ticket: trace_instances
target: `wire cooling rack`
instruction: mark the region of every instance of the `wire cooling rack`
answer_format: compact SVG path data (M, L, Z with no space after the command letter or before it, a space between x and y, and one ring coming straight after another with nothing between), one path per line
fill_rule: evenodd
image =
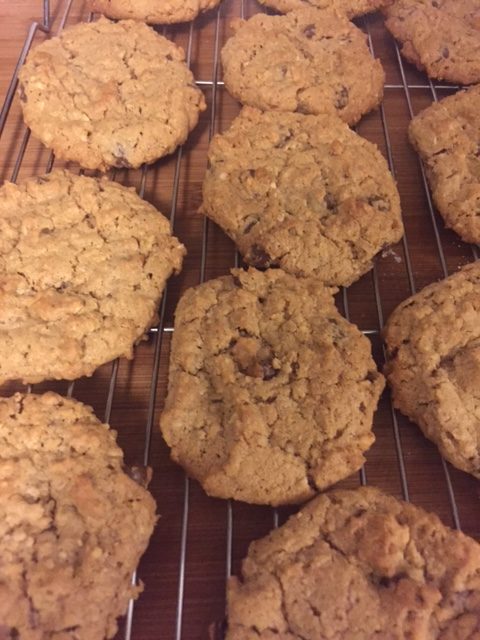
M175 304L184 288L223 274L239 262L234 246L217 227L196 213L201 201L201 184L205 170L208 143L214 133L226 129L240 108L224 89L219 61L220 49L230 34L228 24L232 17L247 18L262 9L252 0L224 0L219 8L186 25L157 29L185 48L188 63L207 98L208 108L186 144L170 157L139 171L110 171L109 178L136 187L140 194L170 216L171 228L189 249L182 274L169 282L161 304L158 325L150 331L149 340L137 347L134 361L118 361L100 368L92 378L69 383L48 383L26 388L38 392L51 389L91 404L98 415L117 429L127 462L149 464L155 471L151 487L161 518L138 572L138 579L145 583L145 592L136 603L131 603L126 618L121 622L118 638L141 640L199 640L207 637L209 623L223 618L226 578L237 570L250 542L282 523L294 509L279 510L211 499L172 462L156 426L166 392L169 352ZM370 338L377 363L382 368L384 356L380 333L386 318L399 302L427 284L454 272L459 266L478 258L478 247L464 243L444 227L433 206L422 166L405 137L410 118L431 102L451 93L456 87L433 83L402 61L397 45L385 30L380 15L361 19L357 24L366 32L372 53L381 59L387 74L383 106L363 119L356 131L380 146L399 185L406 233L402 242L380 254L372 271L338 295L338 308ZM413 424L394 410L387 390L381 399L374 423L376 440L360 473L339 484L347 488L369 483L437 513L446 523L480 539L480 485L475 479L449 466ZM16 89L18 72L31 46L79 21L94 19L81 0L42 1L32 19L22 48L23 34L18 34L20 54L16 62L0 116L0 179L13 181L51 170L59 162L33 138L22 122ZM0 387L3 396L25 388L14 383Z

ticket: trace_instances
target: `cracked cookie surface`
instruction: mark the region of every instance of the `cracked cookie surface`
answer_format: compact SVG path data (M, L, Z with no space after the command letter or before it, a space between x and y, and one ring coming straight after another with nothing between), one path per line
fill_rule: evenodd
M260 4L265 5L283 13L307 7L323 10L324 9L333 9L340 14L352 18L373 12L384 6L389 0L259 0Z
M385 372L392 389L395 406L420 426L425 435L437 445L443 456L455 466L480 478L480 261L464 266L459 272L442 281L428 286L418 293L401 303L388 319L384 332L388 353L388 361Z
M135 191L110 181L77 176L66 171L55 171L47 175L28 179L22 185L6 184L0 189L0 383L10 379L22 379L26 384L48 379L72 379L91 374L98 366L117 357L132 357L133 346L155 322L158 304L166 281L171 274L180 270L185 249L170 232L169 222L151 205L140 198Z
M204 96L196 86L192 74L186 65L183 50L144 24L130 20L115 23L103 18L96 22L80 24L64 30L59 37L49 39L32 50L19 74L20 97L25 121L35 135L60 158L77 162L84 168L105 170L109 167L137 168L144 163L150 163L171 152L186 140L189 132L196 126L200 112L206 108Z
M475 86L433 104L415 117L409 125L409 139L425 163L427 175L435 203L447 226L455 231L465 242L480 243L480 86Z
M102 13L110 18L119 19L131 19L140 20L152 24L164 24L179 23L194 20L198 14L213 8L219 4L220 0L89 0L90 10Z
M229 276L218 278L188 290L181 299L176 311L169 374L169 390L161 420L162 433L171 450L172 458L200 482L209 495L254 503L277 505L304 501L322 489L358 470L364 462L364 453L373 442L372 419L384 382L372 358L369 340L354 326L341 317L335 306L332 291L315 279L296 278L279 270L258 271L237 269Z
M463 640L476 638L480 616L480 546L476 541L443 525L437 516L372 488L362 488L350 491L333 491L318 497L268 536L251 544L242 566L242 578L230 578L227 591L228 627L225 640L323 640L341 638L347 640L371 640L377 638L392 640Z
M407 60L426 72L430 78L463 84L469 84L480 82L480 5L478 0L395 0L383 10L386 17L385 24L394 37L402 43L401 53Z
M333 11L307 8L291 12L283 16L255 15L247 21L238 20L231 23L236 33L226 43L221 53L225 84L229 92L243 104L261 109L308 113L334 113L350 125L356 123L362 115L374 108L382 101L384 73L380 62L372 57L367 46L366 36L346 18L338 15Z
M260 111L246 106L226 132L213 138L208 153L209 164L204 182L202 211L220 225L235 242L247 263L260 268L276 266L296 275L317 277L329 285L349 285L371 268L374 255L387 245L399 241L403 234L399 196L395 183L384 158L376 146L359 136L334 115L309 116L300 114Z
M17 395L0 399L0 634L6 640L43 640L51 637L66 640L102 640L113 637L117 629L116 618L125 613L130 597L137 597L143 588L131 585L131 577L148 543L156 520L154 500L149 493L125 473L122 453L115 440L116 434L98 420L90 408L77 401L50 392L43 395Z

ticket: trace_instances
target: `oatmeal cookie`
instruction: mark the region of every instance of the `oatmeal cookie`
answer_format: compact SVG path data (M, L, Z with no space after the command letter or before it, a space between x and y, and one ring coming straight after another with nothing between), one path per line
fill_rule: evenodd
M446 226L453 229L465 242L480 243L480 86L475 86L433 104L415 117L410 124L409 137L412 144L424 161L427 175L437 209L444 219Z
M155 522L155 503L150 494L126 473L122 453L115 440L116 433L97 420L90 407L50 392L43 395L17 395L0 399L0 635L7 640L37 640L49 638L84 640L102 640L113 637L117 629L116 617L125 613L130 598L138 596L143 587L132 585L131 578L151 536Z
M339 314L335 306L332 291L315 279L296 278L279 270L261 271L236 269L231 275L215 279L186 291L177 308L170 363L168 395L161 421L161 428L174 460L182 465L191 476L198 479L209 495L261 504L277 505L304 501L322 489L358 470L364 462L364 453L373 442L372 417L385 382L373 362L369 340Z
M257 0L262 4L282 13L286 13L290 11L306 7L310 7L318 9L333 9L339 13L349 18L353 18L359 16L375 11L384 6L389 0Z
M426 72L429 77L454 83L469 84L480 82L480 4L478 0L394 0L384 10L386 17L386 26L395 38L402 44L401 53L407 60Z
M224 134L215 136L209 148L209 165L203 187L203 212L221 226L234 241L248 264L261 268L276 266L296 275L314 276L331 285L349 285L371 268L374 255L387 245L399 241L403 234L399 197L395 182L382 155L376 146L358 135L334 115L311 116L277 112L261 112L247 106Z
M165 24L180 23L194 20L199 14L217 6L221 0L89 0L89 6L91 11L102 13L110 18L119 19L131 19L143 21L150 24Z
M80 24L64 30L60 36L49 39L32 50L19 74L20 97L25 121L35 135L60 158L77 162L84 168L105 170L110 167L138 168L142 163L151 163L174 150L183 143L198 121L199 113L206 108L204 96L195 85L193 76L185 63L183 50L144 24L130 20L115 23L102 18L96 22Z
M480 546L476 541L443 525L437 516L372 488L362 488L349 491L333 491L318 497L265 538L252 543L242 567L242 578L230 578L228 586L228 628L225 640L325 640L329 639L362 640L382 639L463 640L475 637L480 623Z
M480 478L480 260L466 266L443 281L428 286L400 304L390 317L384 331L389 360L386 367L386 375L391 386L395 406L420 426L425 435L435 443L444 457L457 467Z
M48 175L32 178L20 185L7 183L0 190L0 383L10 379L22 379L26 384L48 379L72 379L91 374L98 366L117 357L132 357L133 347L156 321L157 309L167 278L180 270L185 249L170 232L169 222L151 205L140 198L133 190L109 181L77 176L66 171L55 171Z
M243 104L263 109L317 114L322 113L336 114L347 123L354 124L366 113L377 106L383 98L384 72L379 61L372 58L367 46L366 37L352 22L332 11L307 8L291 12L283 16L255 15L247 21L234 21L235 35L228 40L221 53L225 84L229 92Z

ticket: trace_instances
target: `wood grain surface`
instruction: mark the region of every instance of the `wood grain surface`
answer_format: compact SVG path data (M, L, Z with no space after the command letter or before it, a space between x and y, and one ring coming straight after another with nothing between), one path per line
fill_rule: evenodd
M225 273L238 259L233 245L215 225L206 223L197 211L201 201L201 187L209 139L213 133L226 129L240 108L222 87L218 51L229 36L229 20L263 10L252 0L224 0L219 11L210 12L193 23L159 30L187 49L192 70L205 92L209 108L181 151L143 171L117 171L109 177L144 190L144 197L172 219L175 234L185 243L188 253L182 273L169 282L162 326L137 348L134 360L101 367L91 379L79 379L70 390L67 383L34 385L34 392L52 389L91 404L100 418L108 420L117 433L128 463L147 460L154 472L151 489L157 501L160 520L138 572L146 590L133 608L131 631L123 620L117 638L130 637L135 640L207 639L209 623L223 618L226 575L237 571L250 541L267 533L277 522L281 523L293 509L276 510L210 499L195 482L186 480L182 470L172 463L158 430L158 421L164 400L173 312L180 293L187 287ZM370 35L375 55L380 57L388 75L383 108L364 117L357 129L360 134L377 143L390 161L399 186L406 232L405 241L378 257L375 269L338 296L339 307L370 337L379 367L384 363L379 330L393 308L413 291L448 274L475 258L474 249L445 228L439 216L431 210L418 159L408 144L406 130L410 118L409 99L414 114L434 99L426 78L405 63L403 79L396 48L379 15L358 22ZM407 493L413 503L437 513L446 524L455 526L455 508L460 526L467 533L480 539L480 484L471 477L443 463L435 447L422 436L418 428L392 409L388 391L384 392L375 419L376 442L366 457L365 481L401 497ZM21 118L18 100L15 96L0 143L0 180L20 179L46 170L53 159L37 140L29 138ZM24 41L34 21L42 22L42 0L0 1L0 95L5 95ZM51 1L52 33L56 34L64 17L67 25L90 18L82 0L71 2L70 12L65 17L66 1ZM10 383L0 388L2 396L24 387ZM341 484L350 487L357 486L362 478L357 474ZM37 28L33 41L35 45L48 37ZM438 87L439 98L451 92L451 87ZM22 144L27 146L22 160Z

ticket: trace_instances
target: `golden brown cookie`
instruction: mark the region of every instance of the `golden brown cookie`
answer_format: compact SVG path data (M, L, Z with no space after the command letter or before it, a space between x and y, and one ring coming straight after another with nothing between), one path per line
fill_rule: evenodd
M478 0L392 0L384 11L386 18L386 26L397 40L402 44L401 53L407 60L426 72L429 77L454 83L469 84L480 82L480 5Z
M258 0L261 4L265 5L282 13L286 13L290 11L308 7L319 9L333 9L339 13L349 18L352 18L378 10L386 4L389 0Z
M110 18L119 19L131 19L143 21L150 24L164 24L179 23L194 20L199 14L217 6L221 0L89 0L89 6L91 11L102 13Z
M117 629L117 617L125 613L130 597L137 597L143 588L131 584L132 575L147 545L155 523L155 503L150 494L127 475L121 450L116 443L116 433L97 420L90 407L50 392L43 395L20 395L0 399L0 631L4 639L37 640L51 638L66 640L102 640L113 637Z
M311 116L274 111L262 112L246 106L226 132L214 137L208 151L209 166L204 182L202 211L220 225L235 242L247 263L260 268L279 266L290 273L302 276L313 276L330 285L349 285L371 268L374 255L387 245L399 241L403 234L399 197L395 182L382 155L376 146L358 135L334 115Z
M140 198L135 191L104 179L99 180L75 175L66 171L55 171L48 175L32 178L19 185L7 183L0 190L0 383L10 379L19 379L32 383L47 379L72 379L91 374L98 366L117 357L132 357L134 345L155 322L158 304L168 276L180 270L185 249L170 232L169 222L151 205Z
M372 488L363 488L350 491L333 491L318 497L265 538L252 543L242 566L242 578L231 578L228 585L228 627L225 640L326 640L341 638L347 640L461 640L476 638L480 622L480 545L474 540L443 525L437 516Z
M97 22L83 23L64 30L59 37L49 39L32 50L19 74L20 94L25 122L36 136L60 158L77 162L84 168L105 170L109 167L138 167L144 163L150 163L171 152L185 140L198 121L199 113L206 108L204 96L195 85L193 76L186 64L183 50L144 24L129 20L116 23L102 18Z
M323 113L336 114L350 125L356 123L361 116L377 106L382 101L384 73L380 62L372 58L367 46L366 37L352 22L332 11L307 8L291 12L284 16L272 16L258 13L247 21L234 22L235 35L228 40L221 53L225 84L229 92L243 104L266 110L275 110L318 114Z
M177 306L169 372L169 391L161 421L161 428L174 460L182 465L191 476L199 480L209 495L255 503L277 505L304 501L322 489L358 470L364 462L364 453L373 442L372 417L385 382L376 369L368 339L338 313L331 291L315 279L296 278L279 270L257 271L236 269L231 275L215 279L187 291Z
M465 242L480 243L480 86L476 86L433 104L415 117L410 124L409 137L412 144L420 155L425 164L427 175L435 203L447 226L459 234Z
M385 371L392 389L395 406L420 426L425 435L435 443L444 457L457 467L480 478L480 260L463 268L443 281L428 286L400 304L390 317L384 331L389 358Z

